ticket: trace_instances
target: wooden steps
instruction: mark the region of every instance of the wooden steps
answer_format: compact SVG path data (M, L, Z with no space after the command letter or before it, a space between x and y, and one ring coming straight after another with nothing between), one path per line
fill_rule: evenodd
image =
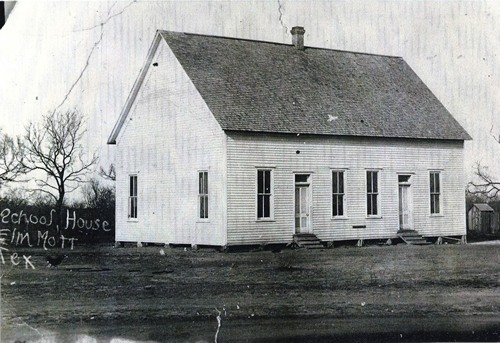
M315 236L317 235L306 233L302 233L304 234L295 234L293 237L295 243L300 247L310 249L323 249L324 247L320 240Z
M426 245L431 244L433 243L429 242L421 235L415 230L399 230L397 234L406 244L413 245Z

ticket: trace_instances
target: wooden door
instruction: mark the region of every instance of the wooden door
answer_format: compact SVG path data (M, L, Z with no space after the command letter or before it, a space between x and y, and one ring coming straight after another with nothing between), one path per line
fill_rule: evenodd
M399 183L399 222L400 230L413 230L412 223L412 214L411 187L409 183Z
M311 233L310 212L310 192L309 185L296 185L295 190L295 229L296 233Z

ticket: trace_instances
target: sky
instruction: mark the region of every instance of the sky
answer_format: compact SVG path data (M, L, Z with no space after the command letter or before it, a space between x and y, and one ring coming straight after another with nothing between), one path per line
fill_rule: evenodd
M267 41L291 44L290 28L294 26L305 26L305 45L309 46L403 57L410 66L474 139L465 143L465 167L467 181L471 179L473 166L477 162L489 166L490 173L500 178L500 144L495 141L500 135L500 8L497 1L406 0L388 1L316 1L265 0L255 1L80 1L58 2L28 0L17 2L0 34L0 128L11 135L22 133L26 124L56 109L64 111L75 109L86 115L87 133L84 144L90 152L97 151L101 157L101 165L108 166L114 160L114 147L105 144L143 64L156 30L160 29Z

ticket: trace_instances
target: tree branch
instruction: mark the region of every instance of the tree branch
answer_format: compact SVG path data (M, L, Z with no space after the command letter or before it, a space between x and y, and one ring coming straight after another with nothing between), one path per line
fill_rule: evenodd
M101 165L99 172L99 175L105 179L113 181L116 181L116 171L114 165L115 164L110 164L108 171L105 171Z
M474 195L481 195L491 199L497 198L500 192L500 182L494 180L492 176L487 173L487 167L483 166L478 162L476 162L474 174L481 180L477 182L472 181L468 183L467 192Z

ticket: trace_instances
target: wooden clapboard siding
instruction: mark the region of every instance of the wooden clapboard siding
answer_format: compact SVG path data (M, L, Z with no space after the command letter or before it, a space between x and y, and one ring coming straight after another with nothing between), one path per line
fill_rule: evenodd
M311 218L314 233L322 240L339 240L395 237L399 228L398 211L398 173L411 173L413 227L425 236L465 235L465 211L463 169L463 141L470 138L402 59L321 49L301 51L286 45L162 31L158 31L142 70L107 143L117 144L117 240L170 243L225 245L283 242L290 242L294 233L294 173L311 173L312 207ZM271 221L258 221L256 217L257 169L272 168L274 215ZM331 218L331 169L344 169L346 177L346 201L345 218ZM380 215L374 218L366 216L366 172L369 168L379 171ZM198 221L198 171L209 171L209 221ZM441 172L441 214L430 216L429 173L432 169ZM129 174L138 176L138 220L127 220ZM358 83L352 84L352 66L356 66ZM280 60L280 69L271 62ZM310 135L294 135L296 131Z
M283 135L266 135L230 132L228 136L227 151L228 213L228 244L239 244L285 242L291 241L294 230L294 172L312 173L312 223L314 232L321 240L337 240L383 238L395 237L399 228L398 215L398 173L412 173L414 228L426 236L465 235L465 208L463 166L463 141L441 141L369 138L360 138ZM256 221L256 167L272 168L274 179L274 220L267 222ZM332 219L331 214L331 169L345 169L346 179L347 217L342 219ZM380 170L380 218L367 218L366 213L366 169ZM430 216L429 170L441 170L441 196L442 216ZM367 228L352 228L363 225Z
M143 82L117 139L116 240L167 243L225 245L225 203L226 199L225 178L226 173L225 160L225 135L166 43L162 39L151 62L159 64L149 66ZM209 187L209 220L205 222L198 220L198 171L208 171ZM138 220L127 220L128 208L128 174L138 174Z

